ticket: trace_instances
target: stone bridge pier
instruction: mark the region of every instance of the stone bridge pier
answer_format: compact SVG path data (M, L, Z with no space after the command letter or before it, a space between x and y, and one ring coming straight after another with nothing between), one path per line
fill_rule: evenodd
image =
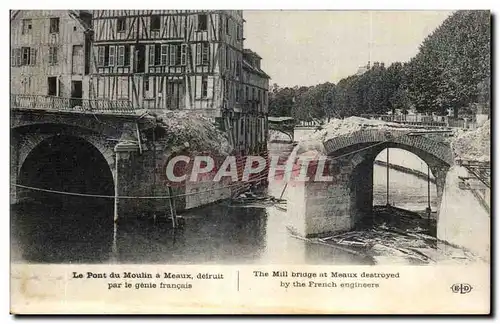
M307 181L289 181L287 209L289 227L299 235L307 237L328 233L352 230L361 222L365 223L372 216L373 196L373 174L375 157L383 150L389 148L397 148L406 150L417 155L429 165L430 169L436 180L438 200L438 206L440 206L448 170L452 164L452 150L446 143L422 135L412 136L400 131L363 130L351 134L333 138L326 141L315 149L328 159L324 174L332 177L330 181L315 181L314 177ZM305 157L307 149L299 145L296 149L296 156L299 161Z

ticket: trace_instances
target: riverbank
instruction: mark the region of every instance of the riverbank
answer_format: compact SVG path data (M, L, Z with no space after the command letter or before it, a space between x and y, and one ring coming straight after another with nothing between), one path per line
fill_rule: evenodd
M374 164L380 166L387 167L388 164L389 168L397 171L409 174L424 180L426 181L428 180L428 176L426 173L410 168L405 167L397 164L389 163L379 160L375 160ZM435 179L431 173L430 179L429 179L431 183L435 183Z

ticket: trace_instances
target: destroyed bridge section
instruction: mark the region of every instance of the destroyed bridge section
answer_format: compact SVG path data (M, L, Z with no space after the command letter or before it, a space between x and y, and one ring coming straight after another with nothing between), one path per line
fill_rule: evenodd
M296 183L290 186L288 208L291 226L296 232L304 236L313 236L319 234L350 230L372 215L374 161L378 154L385 149L396 148L411 152L427 163L435 178L439 205L441 200L448 170L454 164L454 160L450 138L450 131L412 127L402 127L402 125L353 117L342 120L336 120L328 124L320 131L299 143L294 153L299 157L309 151L317 151L330 159L329 175L333 177L333 182L316 182Z

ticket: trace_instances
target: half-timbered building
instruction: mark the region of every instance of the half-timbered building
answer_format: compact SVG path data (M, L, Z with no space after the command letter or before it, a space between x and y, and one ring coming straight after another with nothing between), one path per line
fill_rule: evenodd
M27 95L53 96L79 99L88 98L89 94L90 53L91 41L91 14L85 11L67 10L19 10L11 12L10 24L11 32L10 46L11 50L11 78L10 89L12 94Z
M268 111L261 106L260 110L248 109L243 92L245 88L243 80L245 71L244 64L243 31L244 21L242 12L231 10L218 11L212 10L94 10L92 22L94 36L92 49L90 93L92 98L104 98L112 100L130 100L135 107L143 108L161 115L165 110L192 110L218 120L221 126L227 130L230 140L237 151L254 152L259 145L263 146L264 137L257 137L257 128L262 127L260 134L265 134L265 123L258 121ZM248 81L252 85L252 89L258 87L263 97L266 91L268 80L260 67L251 74L263 77L260 82ZM254 129L255 141L245 140L244 130Z

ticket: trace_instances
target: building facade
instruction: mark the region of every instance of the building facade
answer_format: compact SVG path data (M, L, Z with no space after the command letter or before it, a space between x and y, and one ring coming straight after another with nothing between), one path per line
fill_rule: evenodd
M92 20L94 36L92 46L90 96L94 99L127 100L135 106L161 115L166 110L192 110L218 120L221 127L228 131L229 139L237 151L255 152L267 141L267 105L268 77L260 68L260 58L245 51L243 33L244 19L241 11L143 10L94 10ZM245 93L247 88L256 92Z
M10 89L12 94L53 96L71 98L89 98L90 49L91 35L90 29L91 23L91 14L85 11L65 10L19 10L12 11L10 20L11 36L10 46L11 52L11 82Z

